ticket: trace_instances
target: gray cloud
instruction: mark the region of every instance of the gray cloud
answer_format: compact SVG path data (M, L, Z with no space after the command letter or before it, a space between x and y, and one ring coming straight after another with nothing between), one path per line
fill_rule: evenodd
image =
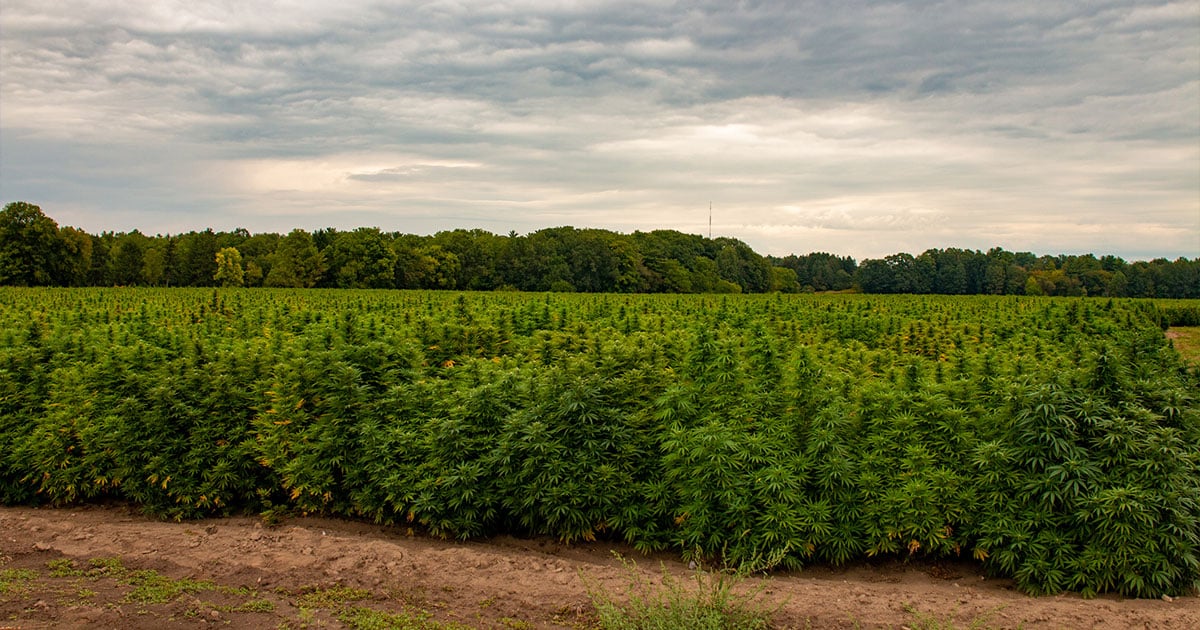
M35 201L63 223L89 228L176 231L206 227L285 231L293 227L377 225L411 232L477 226L502 232L568 224L624 229L672 228L704 233L709 200L716 205L718 230L774 253L824 250L864 257L944 245L1145 255L1200 256L1200 8L1193 2L855 2L489 2L209 3L125 2L113 7L84 2L43 3L9 0L0 18L0 197Z

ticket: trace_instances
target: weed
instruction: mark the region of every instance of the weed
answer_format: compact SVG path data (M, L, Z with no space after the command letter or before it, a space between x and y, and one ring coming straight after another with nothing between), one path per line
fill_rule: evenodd
M760 600L761 588L746 595L735 592L746 575L741 573L695 571L692 579L684 580L671 575L663 566L661 585L654 585L638 571L636 563L620 558L629 578L622 603L615 595L602 589L583 576L589 595L598 614L601 628L608 630L666 630L671 629L756 630L769 628L769 618L775 611Z
M353 607L338 615L338 619L349 627L356 630L471 630L466 626L454 623L444 623L433 620L431 614L425 611L390 613L380 611L364 607Z
M127 582L136 588L125 597L126 601L144 604L160 604L172 601L184 593L191 593L217 589L214 583L207 581L197 581L185 578L177 580L169 578L150 570L132 572Z
M959 630L960 626L956 625L954 619L957 609L953 610L943 617L923 613L910 604L905 603L903 609L908 613L914 616L914 620L911 626L914 630ZM971 620L965 628L969 630L982 630L993 627L988 624L992 616L1002 608L998 607L983 614Z
M92 568L87 571L86 575L93 578L106 577L121 578L125 576L128 572L119 557L98 557L89 560L89 564Z
M364 600L371 596L370 592L366 590L340 586L336 586L326 589L313 589L299 597L296 605L301 608L323 609L336 608L344 604Z
M58 578L65 577L80 577L86 574L83 570L76 569L72 560L64 558L48 561L47 566L50 570L50 576Z
M275 611L275 604L269 600L263 599L252 599L237 606L231 608L226 612L255 613L263 613Z
M38 576L37 572L27 569L5 569L0 571L0 594L12 592L22 592L27 588L27 583L37 578Z

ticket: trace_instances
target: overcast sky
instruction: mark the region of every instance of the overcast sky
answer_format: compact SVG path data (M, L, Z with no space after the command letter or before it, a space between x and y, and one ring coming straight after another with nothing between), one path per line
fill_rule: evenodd
M713 235L740 238L763 254L831 252L861 259L939 247L1120 255L1129 259L1200 257L1200 2L1097 0L660 2L513 0L411 2L307 1L2 0L0 15L0 202L30 200L60 223L86 229L172 233L205 228L262 231L370 226L422 234L461 227L520 233L561 225L629 231L665 228L706 235L711 201Z

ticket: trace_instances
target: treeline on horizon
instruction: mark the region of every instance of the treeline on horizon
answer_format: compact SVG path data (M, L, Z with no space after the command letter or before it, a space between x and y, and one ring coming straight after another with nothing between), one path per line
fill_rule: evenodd
M0 212L0 285L33 286L213 286L431 289L641 293L733 293L855 291L867 293L1039 295L1174 298L1200 298L1200 258L1128 262L1112 255L1042 255L1002 250L931 249L917 256L905 253L861 261L822 252L781 257L760 255L740 240L724 237L712 239L667 229L624 234L601 229L549 228L523 235L460 229L424 236L365 227L346 232L331 227L310 232L296 228L287 234L205 231L149 236L138 231L91 234L73 227L61 227L34 204L13 201Z

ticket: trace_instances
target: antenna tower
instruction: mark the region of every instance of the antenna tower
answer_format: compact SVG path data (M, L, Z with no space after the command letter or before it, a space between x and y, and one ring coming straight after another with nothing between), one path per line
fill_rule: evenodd
M709 215L709 240L713 239L712 238L712 203L710 200Z

